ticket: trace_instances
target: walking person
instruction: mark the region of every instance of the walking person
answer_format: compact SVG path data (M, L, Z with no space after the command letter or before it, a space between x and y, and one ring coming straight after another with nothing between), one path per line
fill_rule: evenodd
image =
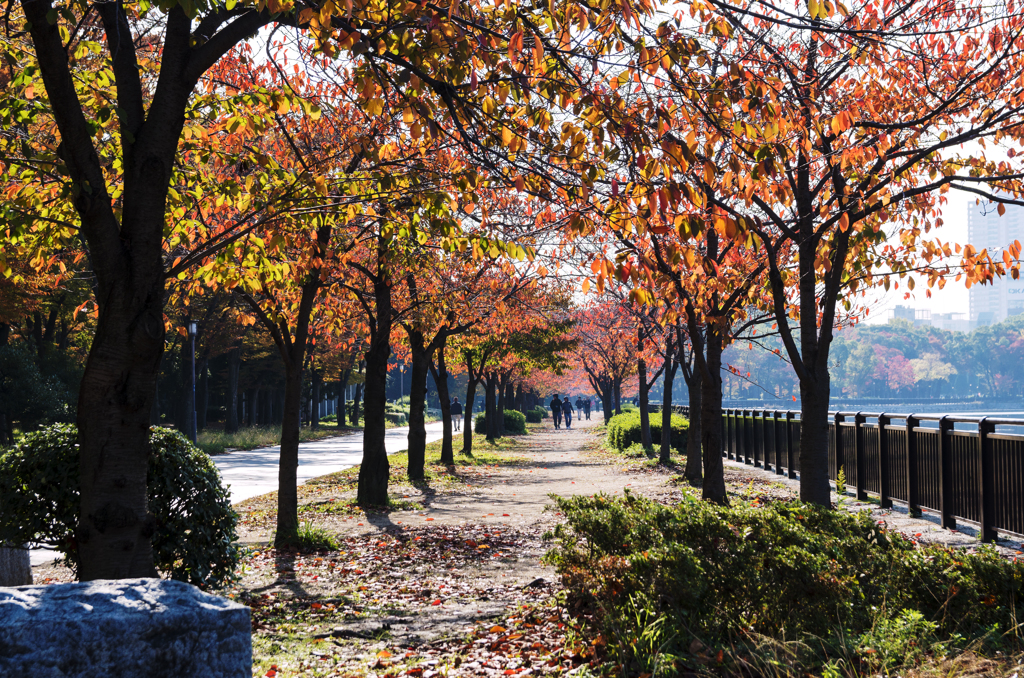
M577 418L581 418L583 410L583 405L582 398L578 395L575 404L575 410L577 414Z
M555 429L560 429L562 416L562 409L561 402L557 394L555 394L550 403Z
M584 400L583 407L584 414L586 420L590 420L591 410L591 399L589 396Z
M451 419L454 427L454 431L460 431L463 417L463 406L460 402L457 396L453 398L450 407Z
M567 430L571 429L573 410L573 405L568 396L566 396L562 403L562 412L566 427Z

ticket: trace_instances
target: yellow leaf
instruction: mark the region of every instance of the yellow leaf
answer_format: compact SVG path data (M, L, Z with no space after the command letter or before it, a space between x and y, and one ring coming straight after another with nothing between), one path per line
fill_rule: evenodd
M506 147L510 145L513 137L513 133L507 126L503 126L501 134L502 138L502 144Z

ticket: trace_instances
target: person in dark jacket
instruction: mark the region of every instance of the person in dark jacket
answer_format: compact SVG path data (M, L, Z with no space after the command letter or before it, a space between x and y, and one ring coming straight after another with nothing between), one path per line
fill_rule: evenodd
M460 431L463 417L463 406L459 401L457 396L451 401L450 410L454 431Z
M583 409L584 415L586 420L590 420L591 410L592 405L591 402L591 398L588 396L583 403Z
M567 429L571 429L573 410L573 406L568 396L566 396L562 402L562 413L565 423Z
M561 402L557 394L555 394L550 403L555 429L559 429L561 425L562 413L562 409Z

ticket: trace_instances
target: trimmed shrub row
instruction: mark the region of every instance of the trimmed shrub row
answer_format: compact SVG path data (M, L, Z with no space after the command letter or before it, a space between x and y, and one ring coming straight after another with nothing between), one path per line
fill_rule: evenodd
M527 418L523 413L513 410L504 410L504 432L516 435L527 434L526 426ZM486 433L485 423L486 417L485 413L481 413L476 415L474 423L474 432L482 435Z
M631 445L641 443L641 426L639 409L613 416L608 423L608 441L611 446L620 451L628 449ZM685 453L686 448L687 434L689 424L688 420L680 415L673 414L671 420L672 424L671 447ZM651 438L656 446L660 444L661 436L661 417L652 415L650 419Z

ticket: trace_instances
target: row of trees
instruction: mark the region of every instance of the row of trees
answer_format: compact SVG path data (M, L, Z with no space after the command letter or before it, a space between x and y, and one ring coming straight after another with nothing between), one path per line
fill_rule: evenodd
M295 480L303 375L322 362L359 360L365 374L364 454L357 495L364 504L387 501L384 389L393 352L406 351L411 365L410 476L423 475L423 395L427 372L443 378L458 355L471 385L485 383L488 413L500 412L510 384L538 368L562 369L557 357L575 346L578 366L606 404L620 397L629 372L614 365L633 349L639 398L645 401L655 374L681 372L698 396L704 497L724 502L720 432L723 350L738 339L775 331L799 384L803 414L801 497L827 505L827 416L834 331L857 313L855 295L874 284L914 286L912 274L941 286L950 275L974 284L1018 271L1019 245L996 254L952 247L927 236L939 224L944 194L955 188L1007 203L1021 198L1017 152L1024 102L1021 17L1015 6L933 0L841 3L813 0L802 6L692 0L670 18L644 0L594 5L571 0L526 6L503 2L393 3L384 1L138 5L28 0L4 5L12 30L3 37L2 156L4 267L22 286L33 276L80 270L89 287L94 326L78 398L82 500L78 538L83 579L147 575L153 572L145 492L147 435L167 333L213 309L219 323L260 328L274 345L283 373L281 464L277 540L287 542L297 530ZM550 271L583 271L582 289L623 295L584 311L566 336L572 290ZM986 143L1006 146L1008 159L987 159Z

